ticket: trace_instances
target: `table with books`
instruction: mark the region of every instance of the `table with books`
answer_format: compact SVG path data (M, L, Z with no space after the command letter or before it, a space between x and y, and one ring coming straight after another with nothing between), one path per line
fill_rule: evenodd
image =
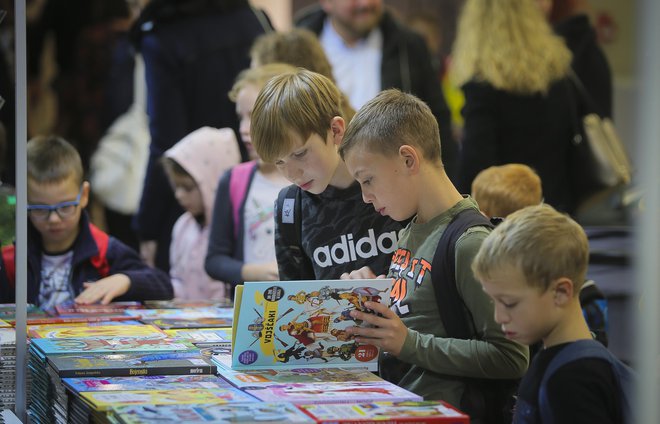
M367 344L358 344L345 332L347 326L361 325L349 316L352 309L364 310L364 301L388 301L390 284L385 280L368 280L248 283L237 287L234 307L206 301L194 302L161 301L147 302L116 302L109 305L58 305L56 312L28 315L28 364L29 386L28 416L33 423L89 423L232 422L353 423L370 422L469 423L469 418L446 403L424 400L419 396L380 378L376 375L378 348ZM0 402L7 396L0 385ZM3 360L10 351L2 350ZM0 326L0 350L3 340ZM3 322L10 328L11 320Z

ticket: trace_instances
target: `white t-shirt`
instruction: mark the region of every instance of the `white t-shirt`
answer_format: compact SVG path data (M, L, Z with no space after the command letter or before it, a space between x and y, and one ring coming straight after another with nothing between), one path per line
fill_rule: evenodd
M285 185L277 184L265 178L261 172L256 172L248 192L244 209L244 263L262 263L276 260L274 244L274 206L278 193Z
M74 298L74 295L70 280L71 274L73 250L61 255L52 255L42 254L42 263L38 301L41 308L45 310L53 309L57 305Z
M369 100L376 96L381 90L381 70L383 39L382 33L379 28L373 29L366 38L359 41L353 46L347 46L341 37L334 29L329 19L326 19L319 38L333 69L333 74L336 82L341 91L347 95L353 108L357 110Z

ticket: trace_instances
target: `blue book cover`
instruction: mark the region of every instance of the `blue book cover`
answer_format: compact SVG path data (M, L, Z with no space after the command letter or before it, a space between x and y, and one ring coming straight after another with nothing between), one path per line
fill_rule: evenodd
M236 288L234 325L232 330L233 344L231 367L235 369L286 367L342 367L353 366L366 367L371 370L377 370L378 349L375 345L363 344L358 345L346 331L346 327L364 324L354 321L349 312L355 310L371 312L364 307L366 300L388 304L391 279L362 280L287 281L267 282L248 282Z
M108 337L104 338L66 339L31 339L31 346L46 355L53 355L77 353L112 353L167 351L188 351L197 349L192 343L185 341L176 341L168 338L152 339L143 339L132 337Z

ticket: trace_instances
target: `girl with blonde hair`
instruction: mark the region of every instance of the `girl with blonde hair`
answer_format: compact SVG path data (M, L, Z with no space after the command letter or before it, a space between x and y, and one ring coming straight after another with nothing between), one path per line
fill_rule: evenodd
M466 99L463 113L465 121L460 160L459 186L463 192L469 192L474 177L482 170L491 166L514 162L526 164L536 170L541 178L546 201L560 210L572 211L573 204L568 166L568 150L576 130L577 120L574 113L573 94L567 78L570 68L571 54L560 37L554 34L542 13L536 0L467 0L460 18L452 58L452 76L455 82L462 87Z

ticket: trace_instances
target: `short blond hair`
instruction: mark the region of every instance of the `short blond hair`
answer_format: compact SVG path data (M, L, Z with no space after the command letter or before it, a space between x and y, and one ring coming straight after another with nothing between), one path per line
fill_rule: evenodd
M293 136L299 136L305 141L313 134L318 134L325 141L331 128L331 122L334 117L341 117L345 119L340 90L328 77L302 68L271 78L258 95L252 112L251 123L251 138L258 155L266 162L272 163L290 152L294 144Z
M261 90L268 81L275 76L288 72L293 72L297 69L293 66L285 63L270 63L253 68L249 68L240 72L235 81L228 95L231 101L236 102L239 92L247 86L251 85L257 88L257 90Z
M440 141L439 129L437 121L430 109L423 101L411 94L404 93L397 89L389 89L383 91L360 108L347 127L339 150L343 159L352 149L359 148L389 156L396 155L402 145L406 144L420 149L424 158L428 161L441 164Z
M83 184L83 171L82 162L79 153L75 147L61 137L51 135L49 136L37 136L28 141L26 146L27 162L27 173L28 179L40 184L53 184L62 182L72 177L77 186Z
M567 215L563 214L546 204L541 204L524 208L511 214L486 237L472 263L472 270L480 281L489 280L494 272L513 266L520 270L528 285L546 291L552 281L564 277L568 278L573 282L576 296L584 282L587 270L589 253L587 237L582 227Z
M514 212L525 207L539 204L542 200L542 187L540 178L536 172L528 166L523 164L508 164L499 166L492 166L481 171L472 182L472 196L479 205L482 212L490 217L505 217Z

